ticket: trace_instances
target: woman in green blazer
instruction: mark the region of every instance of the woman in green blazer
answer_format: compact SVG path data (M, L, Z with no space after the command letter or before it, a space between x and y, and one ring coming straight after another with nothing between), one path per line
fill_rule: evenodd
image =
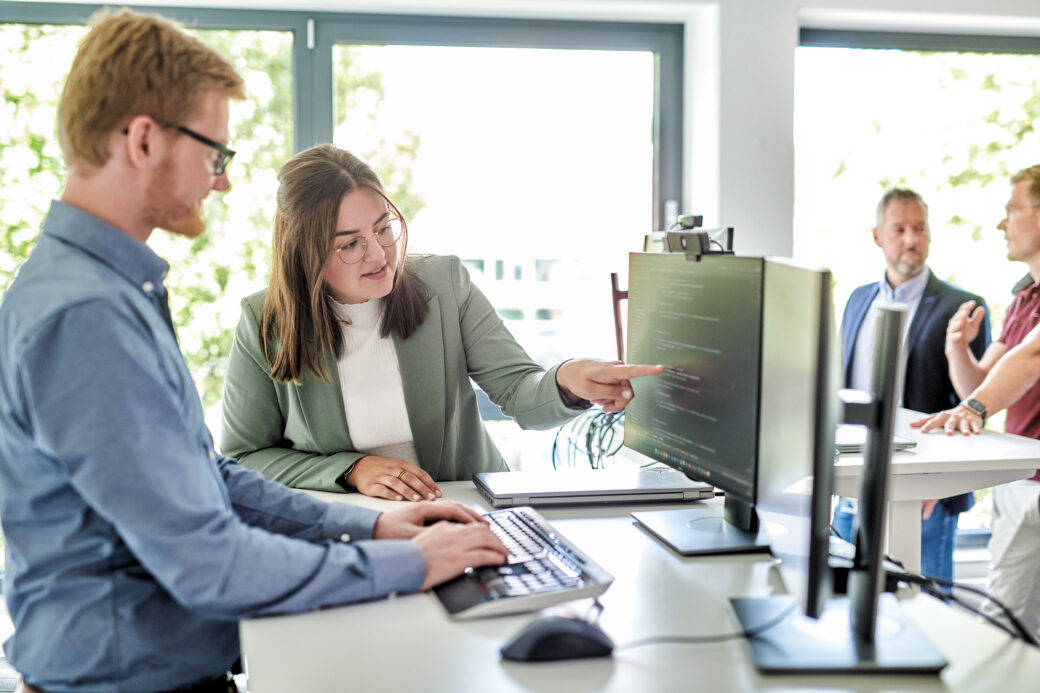
M296 155L280 171L272 274L268 289L245 299L229 361L224 391L222 449L245 465L291 486L329 491L358 490L368 495L413 500L440 496L436 481L469 479L479 471L505 471L504 461L481 423L471 376L502 410L525 428L545 429L560 425L595 403L610 411L620 411L632 396L629 378L660 373L662 368L583 360L570 360L545 371L518 345L456 257L406 257L407 226L371 169L351 154L332 145L320 145Z

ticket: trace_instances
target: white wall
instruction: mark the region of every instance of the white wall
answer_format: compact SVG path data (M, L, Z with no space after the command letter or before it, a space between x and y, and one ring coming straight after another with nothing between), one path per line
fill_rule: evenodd
M685 151L684 158L686 189L682 211L705 214L705 224L735 226L737 251L744 253L788 255L792 254L794 54L800 27L1040 35L1040 0L701 0L412 0L219 0L202 3L197 0L138 0L139 4L222 6L265 9L532 17L602 20L682 22L687 30Z

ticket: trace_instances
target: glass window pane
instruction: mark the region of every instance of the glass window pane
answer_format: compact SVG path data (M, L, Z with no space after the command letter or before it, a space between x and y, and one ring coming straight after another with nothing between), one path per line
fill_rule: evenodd
M231 103L230 120L231 146L237 153L227 170L232 189L222 194L211 193L205 201L206 233L190 242L163 232L154 234L150 246L172 264L167 283L171 293L171 306L183 351L207 408L216 405L221 397L226 361L240 313L240 300L266 286L270 265L270 247L277 188L277 171L293 153L292 33L271 31L204 30L195 32L201 39L229 59L246 81L247 99ZM213 410L206 417L213 424L220 420ZM219 425L211 425L210 429L219 432Z
M28 257L51 201L60 196L64 175L64 167L56 132L56 105L68 67L75 52L77 42L85 31L82 27L4 24L0 28L0 142L0 297L13 279L16 268Z
M238 152L228 169L232 191L208 196L205 206L208 232L192 242L157 231L149 245L172 264L167 283L171 291L171 305L183 352L207 408L220 399L226 358L238 318L240 299L266 284L278 167L291 155L293 138L292 79L292 36L290 32L204 30L195 33L231 60L246 80L247 100L231 104L232 145ZM0 296L31 249L51 200L60 197L65 171L56 133L56 110L64 78L85 28L78 26L48 26L0 24L0 200Z
M859 285L881 279L885 261L872 239L876 205L884 190L897 185L916 189L928 204L932 240L927 264L939 277L983 296L989 305L994 337L998 337L1005 313L1012 300L1011 288L1029 269L1024 263L1008 261L1004 233L998 229L1010 191L1010 175L1040 162L1040 138L1035 137L1040 108L1040 56L1032 55L801 47L796 50L795 134L796 174L795 255L834 269L835 304L840 316L850 292ZM961 516L960 527L977 527L989 524L989 490L976 491L977 506ZM990 423L1002 427L1002 414Z
M1003 233L996 228L1009 194L1009 176L1017 170L1040 162L1040 141L1032 131L1040 110L1040 60L1038 56L803 47L796 50L796 93L795 138L796 156L795 255L833 268L836 278L835 304L840 310L854 287L880 278L884 267L883 256L872 240L876 204L884 190L898 184L916 189L928 203L932 240L928 264L938 276L983 296L989 303L996 335L1011 298L1010 287L1028 270L1025 264L1008 262Z
M652 229L653 113L654 55L644 52L449 47L336 45L333 53L336 69L335 142L371 162L410 221L409 251L456 255L485 262L490 271L472 276L521 343L544 366L572 356L616 357L609 275L627 270L627 253L641 248L643 235Z

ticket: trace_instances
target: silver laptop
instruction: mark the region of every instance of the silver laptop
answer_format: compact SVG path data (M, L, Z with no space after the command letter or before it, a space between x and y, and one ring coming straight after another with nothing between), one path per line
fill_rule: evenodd
M865 447L867 430L864 426L852 424L842 424L837 427L835 442L836 449L840 453L863 453ZM893 446L893 452L905 451L912 449L917 446L917 442L898 435L894 435Z
M667 467L638 468L612 467L608 469L527 471L480 473L475 476L474 485L492 507L615 504L627 504L653 502L680 502L714 498L714 488L708 484L691 481L682 473Z

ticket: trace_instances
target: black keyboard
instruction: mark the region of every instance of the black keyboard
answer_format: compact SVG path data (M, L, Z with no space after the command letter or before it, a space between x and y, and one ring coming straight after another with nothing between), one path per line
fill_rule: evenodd
M575 599L594 597L604 592L613 580L612 576L596 564L558 532L539 512L529 507L516 507L489 512L486 516L493 530L510 552L506 565L469 569L459 577L435 588L434 592L452 618L467 618L496 615L533 610Z

